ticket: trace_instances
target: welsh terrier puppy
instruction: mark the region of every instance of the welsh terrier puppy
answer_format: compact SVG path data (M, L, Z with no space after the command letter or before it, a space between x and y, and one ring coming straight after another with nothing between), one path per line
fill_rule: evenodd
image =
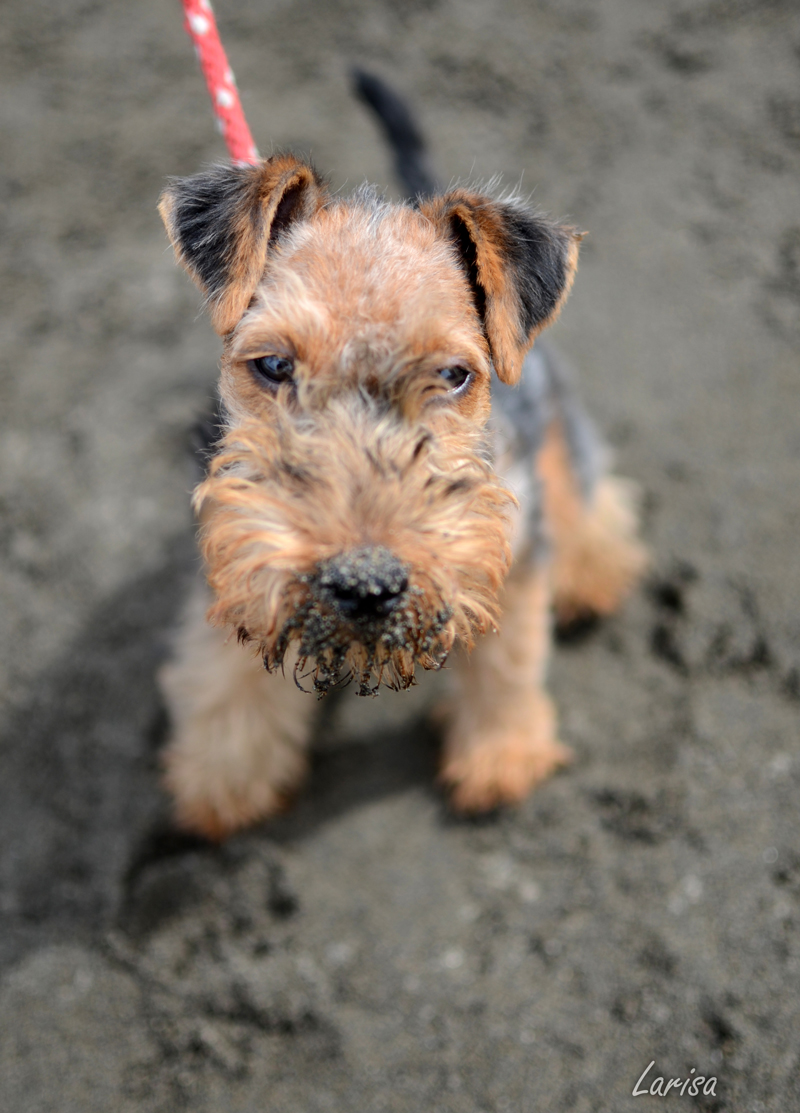
M558 316L575 274L580 236L517 201L459 187L409 203L389 203L368 187L345 199L332 195L310 164L287 153L251 166L219 166L170 184L159 206L177 257L204 294L213 326L222 338L221 435L194 498L209 589L196 591L162 681L174 732L164 759L179 824L216 840L274 813L301 782L316 694L351 679L359 695L413 685L416 666L439 670L452 652L459 689L445 728L441 775L456 810L475 813L519 800L571 756L558 740L553 706L544 688L553 607L559 619L612 612L632 586L646 563L626 483L605 473L601 445L554 353L532 342Z

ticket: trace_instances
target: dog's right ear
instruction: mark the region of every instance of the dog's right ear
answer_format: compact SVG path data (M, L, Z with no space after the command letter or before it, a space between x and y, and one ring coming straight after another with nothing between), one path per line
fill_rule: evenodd
M188 178L173 180L163 193L158 207L177 257L206 297L212 324L222 336L232 331L246 310L265 269L268 250L294 222L311 217L327 199L326 186L311 166L290 155L281 155L252 166L217 166Z

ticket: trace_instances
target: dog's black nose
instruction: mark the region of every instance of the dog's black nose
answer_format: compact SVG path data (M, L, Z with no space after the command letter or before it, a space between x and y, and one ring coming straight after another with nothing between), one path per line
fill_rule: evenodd
M387 617L400 602L408 587L408 579L406 567L388 550L380 546L362 548L330 559L322 565L319 575L319 587L343 618L353 621L375 621Z

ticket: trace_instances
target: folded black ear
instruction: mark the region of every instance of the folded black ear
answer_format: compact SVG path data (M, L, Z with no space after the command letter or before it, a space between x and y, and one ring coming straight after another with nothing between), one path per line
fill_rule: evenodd
M469 278L498 376L504 382L515 384L521 374L522 360L538 333L555 319L569 292L577 265L578 249L581 235L571 228L553 223L513 201L498 201L464 190L456 190L420 203L419 208L455 246Z
M232 330L243 315L263 274L269 248L293 222L311 217L325 203L327 189L312 167L290 155L282 155L251 166L220 165L185 179L174 179L163 193L158 207L178 259L207 297L212 324L222 336Z

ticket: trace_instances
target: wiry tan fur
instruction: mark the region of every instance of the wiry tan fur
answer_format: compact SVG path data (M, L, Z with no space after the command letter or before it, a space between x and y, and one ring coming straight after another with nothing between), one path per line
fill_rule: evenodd
M274 812L301 780L314 702L300 687L322 691L349 674L361 693L412 684L416 667L439 668L456 644L461 693L447 727L441 776L457 809L479 811L519 799L570 756L557 739L554 709L544 689L552 590L560 612L608 611L622 598L644 566L631 512L613 480L601 482L593 506L581 499L560 432L553 428L538 462L556 558L552 567L527 559L509 573L517 503L493 465L487 430L492 373L515 383L531 341L558 314L574 277L579 235L506 203L461 189L413 206L388 204L367 190L346 201L331 198L311 168L287 155L248 169L219 169L169 187L160 206L178 257L207 296L211 317L224 342L220 391L227 417L217 452L195 497L211 599L206 622L200 597L194 599L162 682L173 725L165 776L179 824L216 839ZM359 617L331 587L347 560L364 560L391 580L388 610ZM270 383L257 369L266 357L289 361L291 382ZM470 372L463 391L448 385L453 368ZM384 591L367 579L358 591Z
M449 615L432 640L411 638L393 649L381 644L372 668L378 683L384 678L394 686L406 687L412 681L416 662L427 668L440 666L457 638L471 648L475 635L495 626L500 616L496 596L509 565L508 520L513 499L488 464L473 452L474 429L454 419L455 433L435 439L421 426L415 437L391 415L377 416L368 402L357 395L291 421L278 411L266 440L260 423L248 420L227 435L206 482L197 490L196 503L205 513L201 547L216 600L210 612L211 621L241 631L271 666L283 632L308 595L307 579L320 563L338 554L369 545L386 546L409 568L408 629L426 634L444 609ZM364 670L359 644L350 643L344 661L359 681Z

